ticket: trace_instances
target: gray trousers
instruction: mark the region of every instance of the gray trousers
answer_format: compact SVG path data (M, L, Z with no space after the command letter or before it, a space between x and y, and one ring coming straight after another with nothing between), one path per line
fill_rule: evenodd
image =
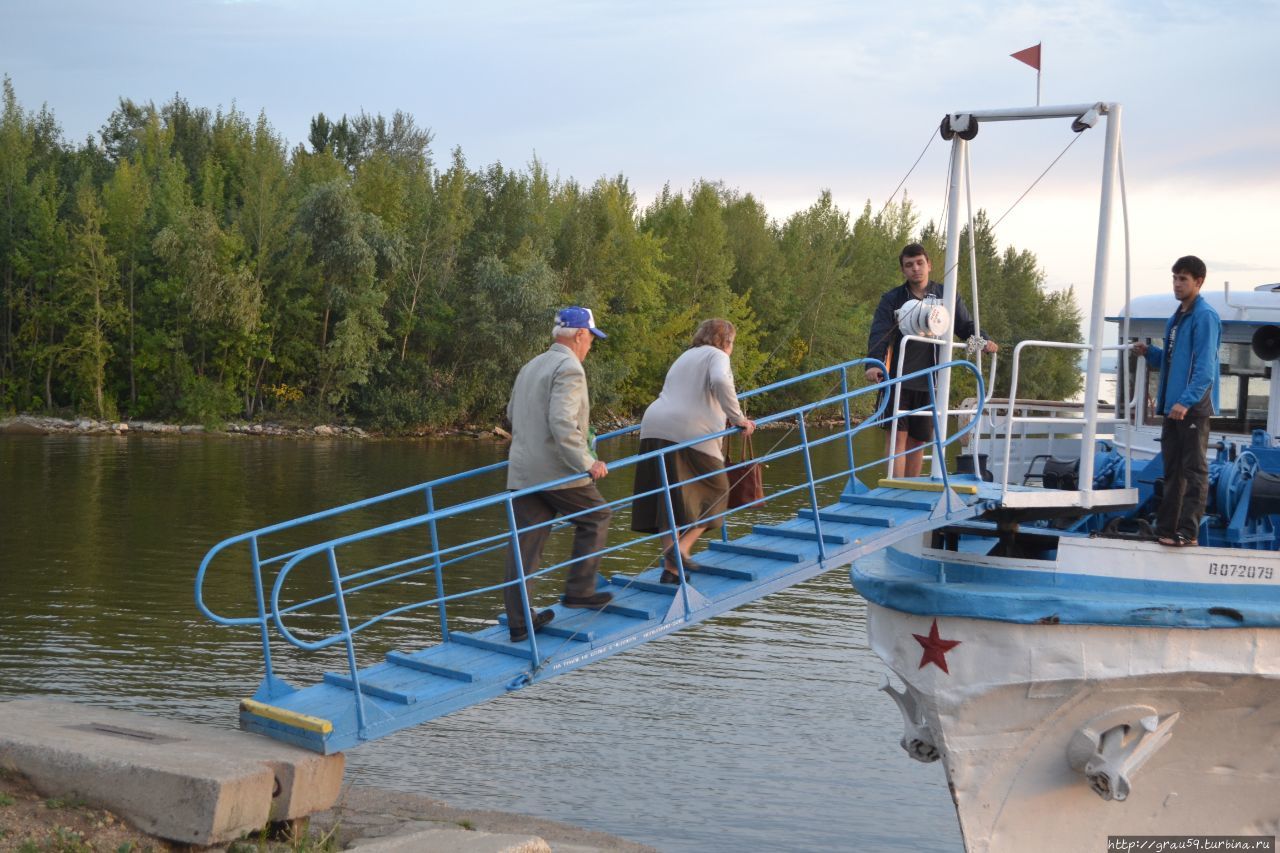
M1171 537L1178 534L1193 542L1197 540L1201 518L1205 510L1208 486L1207 450L1210 430L1208 416L1197 417L1187 416L1182 420L1164 419L1161 434L1161 449L1164 473L1163 493L1157 514L1157 535Z
M513 500L513 508L517 526L523 528L593 507L599 508L569 520L575 527L572 557L576 558L599 551L605 546L612 512L593 482L584 486L536 492ZM596 577L601 558L594 556L569 565L565 588L566 595L577 597L592 596L596 590ZM519 534L520 556L526 578L537 570L543 549L551 529L550 525ZM526 625L519 585L504 587L504 602L509 626L518 627ZM506 561L506 581L513 581L519 578L514 557L509 546ZM525 585L531 603L533 582L530 578Z

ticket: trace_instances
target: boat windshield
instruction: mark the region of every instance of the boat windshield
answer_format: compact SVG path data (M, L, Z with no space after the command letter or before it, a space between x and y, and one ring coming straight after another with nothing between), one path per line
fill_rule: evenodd
M1247 435L1256 429L1266 429L1271 371L1271 364L1260 359L1247 342L1221 344L1219 352L1220 388L1220 414L1211 419L1211 428L1216 431ZM1151 370L1147 375L1146 390L1139 410L1144 413L1143 424L1158 425L1163 421L1155 410L1159 387L1160 373ZM1136 356L1131 364L1131 375L1136 375Z

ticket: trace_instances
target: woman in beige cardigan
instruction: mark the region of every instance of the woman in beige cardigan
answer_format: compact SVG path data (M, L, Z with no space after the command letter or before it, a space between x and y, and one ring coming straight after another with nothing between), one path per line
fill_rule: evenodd
M690 347L670 366L660 395L646 410L641 423L639 453L648 453L725 429L727 423L741 428L748 437L754 431L755 423L744 416L738 402L730 362L736 330L729 320L711 319L700 323ZM729 485L720 438L664 454L668 483L673 485L703 475L710 475L670 490L676 523L680 527L679 546L685 570L697 571L699 567L689 556L692 547L703 531L719 528L722 519L715 517L726 510ZM663 533L663 583L679 583L670 522L664 499L659 457L637 464L632 519L632 529L640 533ZM657 489L656 494L641 494Z

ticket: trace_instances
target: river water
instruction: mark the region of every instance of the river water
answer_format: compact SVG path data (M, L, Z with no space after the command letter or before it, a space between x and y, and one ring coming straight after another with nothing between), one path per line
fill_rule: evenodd
M913 763L897 746L902 724L891 699L876 691L884 668L867 646L864 605L841 568L750 605L561 677L354 749L348 755L347 780L421 794L462 806L526 813L595 828L671 851L792 850L959 851L962 846L942 767ZM234 728L238 699L252 694L263 672L256 631L214 625L198 613L192 598L194 573L207 548L232 534L499 460L506 449L496 442L467 439L360 441L204 437L0 436L0 699L47 695ZM389 648L410 652L432 644L439 634L430 613L393 619L371 631L360 662L373 663ZM342 658L328 652L309 654L277 643L277 669L295 684L314 684L322 670L342 670ZM219 607L250 601L247 575L230 564L210 577L210 600ZM493 619L500 607L497 595L450 608L451 627L466 629ZM450 581L462 589L501 579L497 556ZM769 490L801 480L798 462L773 463L765 473ZM610 498L630 492L630 471L621 471L601 483ZM637 571L645 555L624 553L607 563L605 571ZM788 517L799 497L756 514L756 520ZM880 432L859 441L859 459L879 455ZM392 605L403 589L379 592L371 604ZM610 460L634 449L624 440L603 453ZM836 464L839 447L819 453L818 466ZM550 552L566 553L569 536L557 533ZM762 430L757 449L786 438ZM559 583L547 580L538 592L550 599ZM613 536L630 537L623 514Z

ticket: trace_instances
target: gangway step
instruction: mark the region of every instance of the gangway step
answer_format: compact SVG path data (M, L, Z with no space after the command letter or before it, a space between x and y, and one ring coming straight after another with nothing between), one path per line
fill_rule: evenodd
M781 551L758 546L741 544L737 542L726 542L712 539L709 543L709 550L714 551L775 560L798 563L804 561L805 557L801 554L788 551Z
M591 612L612 614L629 618L645 620L656 619L665 612L646 607L620 603L616 600L601 608L591 609L584 609L580 612Z
M470 647L522 658L526 660L533 660L533 655L527 644L517 644L502 640L490 639L459 631L450 631L449 642Z
M896 509L917 510L932 510L934 506L933 502L925 500L915 500L907 498L889 497L867 494L845 494L840 496L840 502L853 505L870 506Z
M566 639L582 642L592 642L598 638L598 632L593 629L577 629L553 622L546 625L536 631L541 635ZM509 624L507 614L503 613L498 616L498 623L506 628Z
M701 568L693 575L712 575L740 581L756 581L759 577L759 573L754 570L745 568L710 564L702 561L701 555L695 557Z
M679 591L679 586L675 584L664 584L657 581L645 580L636 576L621 574L613 574L609 580L610 584L629 589L663 595L673 596Z
M882 488L932 492L941 492L948 486L942 482L925 479L884 478L879 481L878 486ZM949 484L950 489L957 494L976 495L980 493L979 485L971 482L956 482L954 478Z
M393 651L386 653L385 657L388 663L467 683L475 682L477 675L472 672L444 666L430 662L419 657Z
M889 517L865 514L852 513L828 509L817 512L818 518L824 522L891 528L896 526L895 520ZM812 509L803 508L798 511L798 518L812 520L815 514Z
M752 526L752 532L756 534L809 541L817 541L819 535L813 530L806 527L789 528L758 524ZM823 532L822 537L823 541L832 544L847 544L851 541L851 537L844 534Z
M405 705L413 704L417 701L416 697L394 690L383 687L362 679L359 690L368 695ZM329 685L354 691L355 685L351 678L333 672L324 672L323 677L323 682Z

